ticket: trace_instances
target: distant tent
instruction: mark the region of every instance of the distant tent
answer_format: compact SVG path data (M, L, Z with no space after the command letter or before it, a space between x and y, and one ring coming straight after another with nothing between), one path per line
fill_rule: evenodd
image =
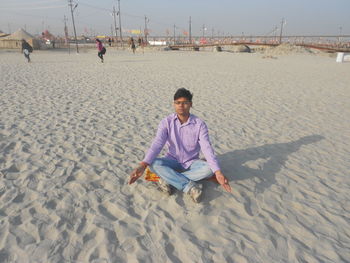
M22 39L24 39L35 49L39 49L40 47L39 41L23 29L21 27L20 29L8 36L0 38L0 48L7 48L16 49L21 48L21 43Z
M10 35L8 34L7 34L0 30L0 38L3 37Z

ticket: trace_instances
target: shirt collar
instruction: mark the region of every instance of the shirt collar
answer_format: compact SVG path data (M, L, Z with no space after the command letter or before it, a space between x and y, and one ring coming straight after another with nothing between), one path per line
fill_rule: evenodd
M195 122L195 118L193 114L190 114L189 118L187 122L181 125L193 124L197 123ZM178 118L178 117L176 113L174 113L173 118L174 121L179 119Z

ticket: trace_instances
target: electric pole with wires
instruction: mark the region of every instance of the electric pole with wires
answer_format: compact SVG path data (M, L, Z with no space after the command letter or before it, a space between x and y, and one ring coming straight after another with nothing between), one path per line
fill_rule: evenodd
M192 38L191 25L192 21L191 20L191 15L189 18L189 43L192 44Z
M70 55L70 48L69 39L68 32L68 28L66 24L66 23L68 20L64 14L64 29L65 39L65 43L68 47L68 51Z
M282 18L280 32L279 40L279 44L282 44L282 37L283 31L283 27L286 23L287 22L283 19L285 18Z
M73 0L68 0L68 3L70 4L68 4L70 7L72 19L73 26L75 39L76 47L76 52L79 53L77 38L76 30L75 26L74 17L73 13L75 9L78 5L79 4L75 4L74 8L73 5Z
M120 37L121 47L123 47L123 43L122 32L121 19L120 4L120 0L118 0L118 11L117 15L119 16L119 29Z
M148 43L147 39L148 33L147 23L149 22L149 18L148 20L147 16L145 16L145 27L144 31L145 41L146 45Z
M117 35L117 31L116 16L116 11L114 6L113 5L113 10L112 15L113 13L114 22L115 36L115 42L117 43L118 36Z

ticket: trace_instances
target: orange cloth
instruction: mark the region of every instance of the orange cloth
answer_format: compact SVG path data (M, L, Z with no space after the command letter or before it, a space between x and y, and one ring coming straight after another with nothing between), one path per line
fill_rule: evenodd
M158 176L154 173L151 172L149 168L146 168L145 175L145 180L150 181L151 181L155 182L159 180L159 176Z

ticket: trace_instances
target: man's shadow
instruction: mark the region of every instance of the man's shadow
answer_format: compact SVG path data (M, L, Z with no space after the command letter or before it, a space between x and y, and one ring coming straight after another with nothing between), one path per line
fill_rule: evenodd
M241 150L237 150L220 155L218 157L222 171L229 181L234 192L235 186L234 182L249 179L258 178L258 182L255 186L255 194L262 193L272 185L276 183L276 176L277 174L285 164L289 155L298 151L302 146L318 142L325 137L318 135L309 135L292 142L284 143L268 144L261 146ZM220 196L220 192L216 190L224 191L220 186L215 190L213 191L208 189L213 187L207 187L205 194L204 201L208 202ZM212 186L212 183L208 182L204 185Z

